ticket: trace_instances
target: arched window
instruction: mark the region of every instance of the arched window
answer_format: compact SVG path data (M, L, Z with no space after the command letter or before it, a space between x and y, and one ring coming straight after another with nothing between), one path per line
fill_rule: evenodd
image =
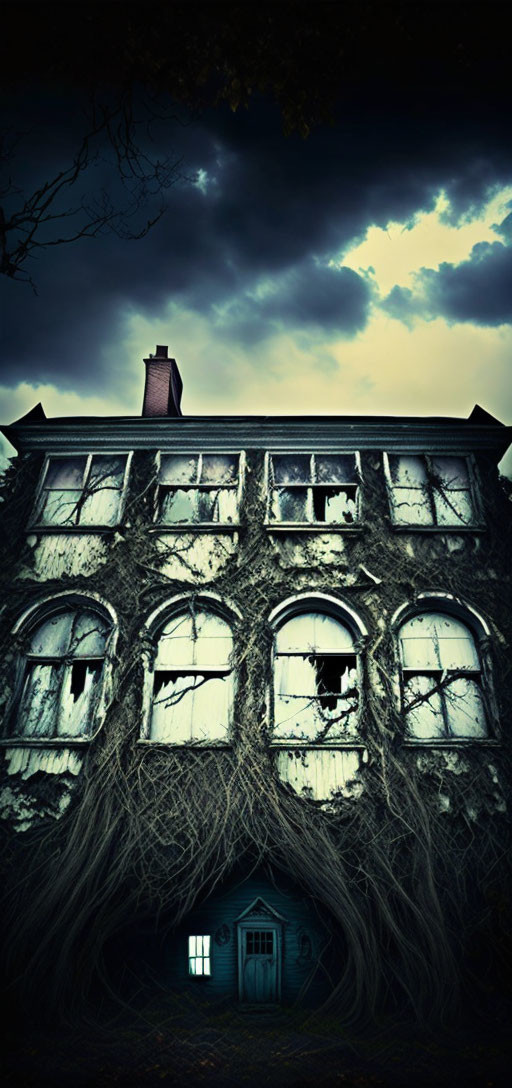
M20 670L20 686L16 709L12 717L11 735L24 738L60 739L86 737L91 733L101 691L101 683L106 644L110 628L108 621L96 610L78 606L53 611L35 626L31 624L27 631L27 647Z
M483 738L487 736L487 727L481 688L481 665L473 634L468 626L458 618L443 612L429 611L414 615L400 627L399 636L402 671L402 695L408 735L415 739Z
M349 626L324 611L302 611L283 622L276 632L274 663L274 695L272 739L275 744L295 742L336 744L357 735L357 725L359 694L357 659L354 636Z
M170 744L213 743L227 740L232 715L233 695L233 677L231 659L233 648L233 641L230 625L216 613L203 610L188 610L173 614L160 631L155 661L149 739Z

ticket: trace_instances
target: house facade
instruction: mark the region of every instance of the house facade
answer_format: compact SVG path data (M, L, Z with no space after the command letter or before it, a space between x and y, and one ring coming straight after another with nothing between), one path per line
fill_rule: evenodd
M411 990L400 936L431 946L429 964L442 975L445 950L431 918L444 917L449 932L459 907L469 929L486 913L471 892L443 898L441 872L474 870L474 839L492 843L493 858L480 857L484 894L498 894L495 863L506 843L510 697L505 664L510 621L509 504L496 467L510 443L510 430L477 406L468 419L352 416L184 417L180 408L181 383L175 362L161 346L146 362L146 385L142 417L47 419L40 407L3 430L19 454L7 477L4 640L5 688L1 800L6 829L16 843L37 841L41 827L69 860L69 882L82 880L87 858L100 854L100 833L109 844L110 864L97 870L86 925L102 911L105 937L159 916L149 955L168 986L268 1007L368 988ZM70 896L53 901L41 877L35 892L66 928ZM126 917L111 922L108 907L120 893L127 901Z

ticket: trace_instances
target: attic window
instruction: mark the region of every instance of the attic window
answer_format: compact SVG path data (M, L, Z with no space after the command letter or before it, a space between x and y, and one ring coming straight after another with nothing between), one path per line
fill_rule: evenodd
M333 617L319 612L312 612L294 616L280 627L276 636L274 670L274 721L272 737L273 743L297 742L335 744L357 736L357 717L359 698L359 685L356 653L353 637L348 628Z
M227 741L232 712L233 686L232 666L230 662L233 646L232 634L227 622L216 614L200 611L192 613L188 611L173 616L161 632L154 669L153 697L149 739L169 744L215 743Z
M395 525L417 527L473 527L477 521L475 503L467 458L460 456L407 455L385 454L384 459L392 514Z
M476 739L488 736L482 693L480 661L472 633L464 623L447 614L433 612L417 614L401 627L399 636L402 667L402 695L408 735L417 740Z
M156 520L159 524L172 525L192 525L203 524L230 525L238 523L240 472L240 454L228 453L169 454L160 453L160 462Z
M357 523L359 511L359 474L356 454L289 453L270 455L269 468L270 490L270 520L286 525L311 524L348 527Z
M107 624L97 613L86 610L60 612L43 621L32 634L25 657L19 698L13 732L15 736L26 738L75 738L89 734L98 703L107 632Z
M34 525L68 528L77 527L113 526L119 523L122 497L126 479L127 455L96 454L66 457L52 456L47 459L43 472L43 477L32 521Z

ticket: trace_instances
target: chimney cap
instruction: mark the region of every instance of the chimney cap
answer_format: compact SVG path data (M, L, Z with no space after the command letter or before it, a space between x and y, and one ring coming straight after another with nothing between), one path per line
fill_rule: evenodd
M168 345L156 345L156 358L163 358L168 359Z

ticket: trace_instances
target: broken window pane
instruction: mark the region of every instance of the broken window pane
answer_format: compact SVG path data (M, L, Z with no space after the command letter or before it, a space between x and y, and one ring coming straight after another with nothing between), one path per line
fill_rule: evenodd
M22 693L16 719L16 733L23 736L78 736L88 734L100 689L101 673L108 627L104 619L99 614L85 609L76 612L68 611L57 614L42 622L33 633L30 640Z
M150 735L152 740L173 744L187 744L193 742L212 742L226 739L231 712L231 698L232 686L230 674L222 676L198 673L156 672Z
M276 658L275 671L274 740L292 739L313 742L328 742L345 738L357 732L356 715L358 704L356 657L316 656L283 655Z
M335 455L315 454L316 474L316 482L321 483L347 483L352 484L356 482L357 476L355 458L354 454L343 454Z
M271 459L271 479L272 491L270 515L273 520L297 524L322 523L341 526L355 523L357 519L357 482L356 459L354 454L274 454Z
M227 523L235 521L237 510L237 497L235 489L224 489L220 490L212 489L198 491L197 496L198 522L216 522Z
M150 731L151 739L167 743L182 744L194 742L212 742L226 739L232 713L233 681L230 662L233 646L231 630L225 620L214 614L200 611L192 615L188 612L173 617L164 628L160 637L156 659L152 715Z
M318 520L324 520L328 523L349 524L354 523L357 519L356 487L348 487L341 490L314 489L314 497L323 497L324 501L323 518L320 510L315 514Z
M313 743L327 743L346 739L357 734L358 684L356 656L353 652L353 639L350 630L329 615L322 613L298 614L282 625L276 636L276 652L274 674L274 741L292 740Z
M59 711L56 726L56 735L64 737L74 737L82 735L87 732L95 707L99 690L98 681L101 675L101 662L80 661L66 667L63 682L61 687Z
M160 482L158 501L158 520L165 524L232 524L238 521L238 489L239 455L231 454L161 455Z
M311 459L310 455L300 455L274 455L272 458L274 481L277 484L300 483L306 484L311 482Z
M235 523L238 519L238 499L236 489L222 489L217 493L218 497L218 518L219 522L228 524Z
M173 524L194 522L198 520L196 502L197 492L194 490L176 490L160 489L161 498L160 511L160 519L163 524Z

